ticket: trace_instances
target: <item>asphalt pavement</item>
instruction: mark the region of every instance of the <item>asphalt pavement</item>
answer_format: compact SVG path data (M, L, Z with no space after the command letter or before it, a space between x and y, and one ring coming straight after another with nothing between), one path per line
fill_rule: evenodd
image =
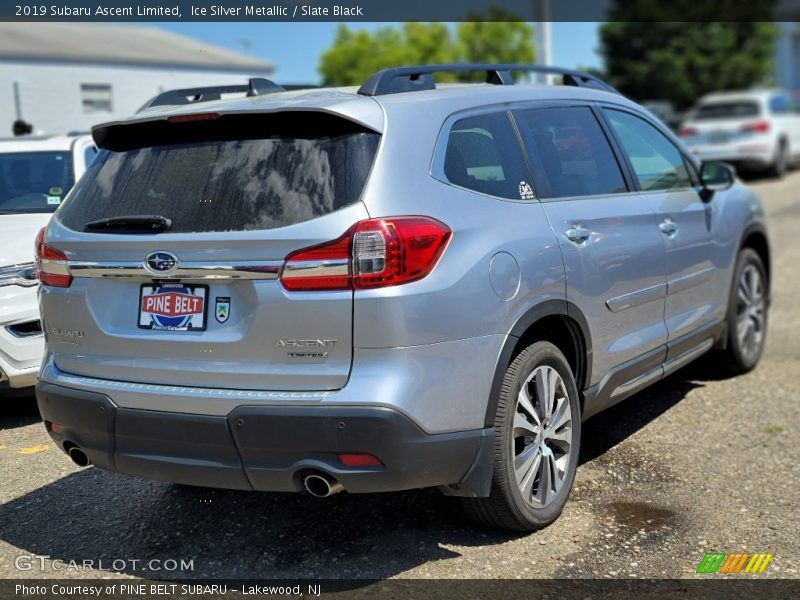
M79 469L49 441L32 398L0 398L0 578L185 577L246 578L563 578L582 577L692 578L706 551L774 554L762 577L800 578L800 450L798 389L800 378L800 172L778 181L765 179L749 182L760 193L768 212L773 255L773 301L766 352L757 370L732 380L719 377L713 359L705 358L585 423L581 461L571 499L557 523L527 536L484 530L463 519L457 503L431 490L366 496L342 494L321 500L309 496L206 490L138 480L92 468Z

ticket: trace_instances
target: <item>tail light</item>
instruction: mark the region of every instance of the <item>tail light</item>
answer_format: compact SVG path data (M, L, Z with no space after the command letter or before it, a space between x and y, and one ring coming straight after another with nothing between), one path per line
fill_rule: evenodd
M72 277L69 271L67 263L68 258L64 253L49 246L43 242L44 234L44 227L37 235L35 244L36 248L36 270L38 278L42 284L55 287L69 287L72 281Z
M683 138L684 137L689 137L697 135L698 133L697 129L690 127L681 127L678 132L678 136Z
M451 235L451 230L441 222L428 217L394 217L383 219L372 219L359 222L352 227L342 236L333 241L293 252L287 256L280 279L286 289L292 291L367 289L398 285L421 279L431 272Z
M768 121L764 120L761 120L753 122L744 124L741 128L741 132L754 133L766 133L770 130L770 125Z

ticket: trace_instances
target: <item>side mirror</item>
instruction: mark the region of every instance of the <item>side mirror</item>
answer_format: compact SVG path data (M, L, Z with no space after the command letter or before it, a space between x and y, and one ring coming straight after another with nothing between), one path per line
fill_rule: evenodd
M729 164L721 162L707 162L702 164L700 175L701 183L700 197L705 202L710 202L715 192L729 189L734 184L736 175L734 167Z

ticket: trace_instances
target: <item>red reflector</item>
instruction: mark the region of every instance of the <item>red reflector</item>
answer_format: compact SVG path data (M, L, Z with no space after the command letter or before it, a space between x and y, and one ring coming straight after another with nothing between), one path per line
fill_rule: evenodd
M384 465L378 458L373 455L364 453L345 453L338 455L340 462L346 466L351 467L382 466Z
M45 421L46 430L56 434L59 434L63 432L63 426L57 423L49 421Z
M221 115L217 113L196 113L198 114L179 115L167 117L167 121L171 123L191 122L202 121L207 121L219 119Z
M36 270L38 278L42 284L55 287L69 287L72 281L72 277L67 264L68 258L64 253L49 246L43 242L45 228L42 228L37 235L35 244L36 254Z

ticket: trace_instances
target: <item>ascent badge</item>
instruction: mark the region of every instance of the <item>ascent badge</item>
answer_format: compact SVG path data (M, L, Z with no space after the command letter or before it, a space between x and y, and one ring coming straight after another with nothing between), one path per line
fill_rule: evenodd
M215 310L215 317L218 323L224 323L228 320L230 313L230 297L216 297Z

